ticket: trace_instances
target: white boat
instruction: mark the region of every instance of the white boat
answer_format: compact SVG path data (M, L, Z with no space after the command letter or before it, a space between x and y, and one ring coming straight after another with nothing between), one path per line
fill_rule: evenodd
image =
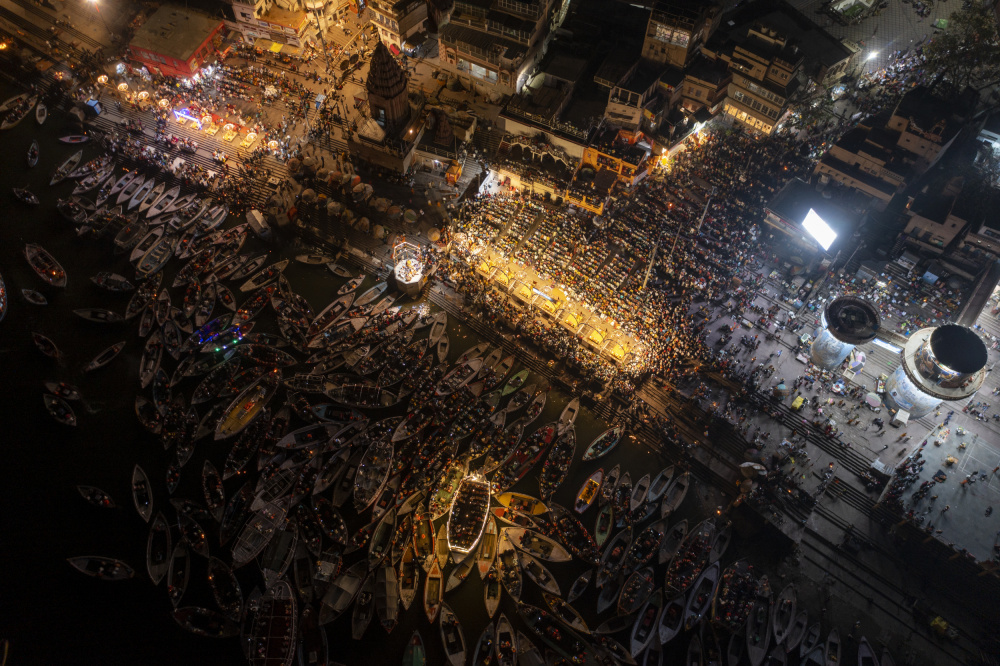
M662 611L658 619L657 628L660 644L664 645L678 635L683 628L684 624L685 599L687 595L681 594L667 602Z
M674 465L670 465L659 472L650 484L646 499L647 502L656 502L664 495L672 480L675 468Z
M157 197L148 208L146 215L147 218L152 218L165 212L166 208L172 204L179 196L180 192L180 186L175 186ZM140 205L140 213L142 209Z
M575 424L576 419L579 414L580 406L580 402L579 398L575 398L568 403L560 415L559 419L560 429L565 429Z
M443 643L448 662L452 666L465 666L466 656L466 648L464 636L461 625L456 615L446 603L442 603L440 613L441 617L440 626Z
M47 108L45 104L41 102L39 102L35 110L36 112L36 122L40 125L44 124L48 114Z
M258 603L252 626L249 649L251 666L289 666L295 657L298 636L297 629L297 607L295 595L290 584L282 579L268 589Z
M686 472L673 480L664 494L660 512L661 518L665 518L672 514L679 506L685 498L690 486L690 472Z
M146 178L136 173L132 179L129 179L119 193L115 203L120 205L130 202L128 208L130 210L135 207L131 203L131 201L141 188L145 187L147 182ZM150 179L147 189L144 190L142 196L152 188L154 183ZM137 200L135 205L139 205Z
M164 194L166 183L164 182L156 183L151 179L138 190L131 200L127 209L130 210L138 205L138 211L140 214L148 210L157 199ZM149 189L146 188L149 184Z
M136 510L145 522L149 522L152 516L153 504L152 490L147 476L142 467L137 464L133 467L132 482L131 481L133 499Z
M704 570L692 585L692 590L689 595L687 604L685 608L685 617L684 624L686 629L693 629L706 616L711 606L719 581L721 571L719 564L715 563Z

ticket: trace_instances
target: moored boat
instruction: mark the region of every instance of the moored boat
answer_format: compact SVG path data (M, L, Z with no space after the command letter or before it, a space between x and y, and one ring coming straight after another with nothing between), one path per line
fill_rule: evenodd
M584 461L596 460L609 454L617 445L621 440L625 430L621 426L616 426L608 429L596 437L588 447L583 456Z
M289 582L280 580L264 594L258 605L251 633L250 662L253 666L289 666L295 655L297 638L297 606L295 596Z
M25 256L30 266L40 278L53 286L62 288L66 286L67 278L65 270L53 256L41 246L33 243L27 243L24 249Z
M490 483L477 474L471 474L462 479L455 493L448 516L447 529L447 540L449 548L460 553L468 553L474 549L479 542L489 521Z
M594 472L585 481L577 495L574 506L574 510L578 513L584 513L594 502L598 498L602 484L604 480L604 470L601 468Z
M69 564L82 573L103 580L126 580L134 577L134 570L126 563L117 559L100 556L80 556L68 558Z
M466 648L463 630L457 616L446 603L442 603L440 613L441 617L440 628L446 656L451 666L465 666L466 654Z

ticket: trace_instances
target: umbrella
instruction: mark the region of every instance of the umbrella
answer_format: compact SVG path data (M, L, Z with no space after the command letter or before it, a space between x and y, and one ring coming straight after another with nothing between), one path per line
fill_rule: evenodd
M335 183L339 185L342 181L343 173L339 170L334 170L330 175L329 179L331 184Z
M386 234L386 229L381 225L376 225L374 228L374 234L375 238L380 239L384 238Z
M355 228L361 231L366 232L370 231L370 220L366 217L362 217L355 226Z
M398 219L402 213L401 209L397 206L392 206L387 209L387 214L390 219Z
M761 464L754 462L745 462L740 465L740 471L743 476L748 479L751 479L757 476L766 474L766 468Z
M345 209L342 215L345 222L349 224L353 220L355 216L354 212L349 209Z
M346 173L341 175L340 182L341 185L346 185L352 181L352 174L346 174ZM359 180L360 182L360 177L357 177Z
M876 393L868 392L865 397L865 403L870 407L874 409L881 405L881 398Z
M328 215L333 216L338 216L343 212L343 207L341 203L336 201L330 201L327 206L327 211Z
M286 164L288 170L293 172L298 170L301 166L301 161L293 157L288 160Z
M406 222L411 224L416 222L418 217L417 212L411 209L407 209L404 214L404 218Z
M428 239L433 242L437 242L440 238L440 231L436 228L430 228L426 234Z
M314 168L317 163L316 157L309 156L305 156L302 160L302 164L307 168Z
M329 172L326 168L321 168L316 172L316 177L321 180L325 180L329 177Z
M350 179L350 183L353 185L358 185L361 181L361 177L358 175L354 174Z
M302 200L305 202L310 202L315 201L317 197L317 193L312 189L307 189L302 192Z
M360 183L358 183L353 187L353 191L355 194L359 194L364 192L365 188L364 184Z
M382 197L380 197L374 200L373 205L374 209L379 212L384 212L388 209L389 201Z
M866 361L866 354L862 351L854 350L852 354L852 358L849 364L850 370L858 372L862 369Z

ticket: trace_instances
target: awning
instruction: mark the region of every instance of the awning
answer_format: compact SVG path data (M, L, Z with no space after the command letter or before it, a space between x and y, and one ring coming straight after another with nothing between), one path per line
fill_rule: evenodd
M399 55L400 51L397 45L395 44L391 44L390 46L390 50L393 54L394 55Z
M269 50L276 53L279 53L282 49L283 44L275 42L272 42L272 43Z

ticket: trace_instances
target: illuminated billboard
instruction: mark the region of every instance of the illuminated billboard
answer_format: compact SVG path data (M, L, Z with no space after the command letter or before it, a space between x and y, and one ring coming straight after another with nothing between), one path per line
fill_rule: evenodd
M814 211L811 207L802 223L803 228L809 233L824 250L828 250L837 237L837 233Z

